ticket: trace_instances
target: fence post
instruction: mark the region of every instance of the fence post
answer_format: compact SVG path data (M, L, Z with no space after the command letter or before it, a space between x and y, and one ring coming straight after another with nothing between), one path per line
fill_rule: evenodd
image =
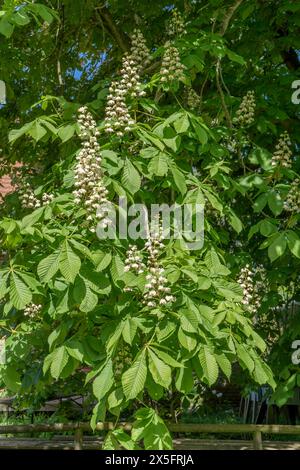
M81 428L77 428L75 431L74 438L74 450L82 450L83 448L83 432Z
M262 435L261 431L254 431L253 436L253 446L255 450L261 450L263 449L262 442Z

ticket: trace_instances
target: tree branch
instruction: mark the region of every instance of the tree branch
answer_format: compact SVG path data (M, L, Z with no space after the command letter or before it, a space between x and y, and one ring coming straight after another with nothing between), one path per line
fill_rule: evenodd
M113 37L120 48L124 53L128 51L130 46L130 42L127 36L123 31L119 30L116 24L113 19L111 14L107 8L105 7L99 7L99 9L95 9L97 14L100 15L104 25L106 28L109 34Z
M225 100L224 94L222 88L220 80L220 59L219 59L216 65L216 83L218 92L220 96L222 106L229 129L233 127L229 111L228 110Z
M225 34L228 27L231 19L237 9L241 4L244 1L242 0L236 0L236 1L229 9L223 20L219 33L222 37Z

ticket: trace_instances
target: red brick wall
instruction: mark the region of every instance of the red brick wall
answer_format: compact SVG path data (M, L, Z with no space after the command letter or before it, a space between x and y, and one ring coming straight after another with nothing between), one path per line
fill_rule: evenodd
M0 178L0 201L2 200L5 195L13 191L13 186L12 188L10 176L7 175Z

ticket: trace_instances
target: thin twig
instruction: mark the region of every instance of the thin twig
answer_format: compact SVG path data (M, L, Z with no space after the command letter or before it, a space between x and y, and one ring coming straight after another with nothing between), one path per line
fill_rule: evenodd
M237 9L241 4L244 1L242 0L236 0L236 1L229 9L223 20L219 33L222 37L226 32L227 30L231 19L233 15Z
M216 66L216 83L219 95L220 95L221 102L222 106L229 129L233 127L229 111L226 104L224 95L220 81L220 59L218 59Z
M207 73L203 83L201 87L199 98L200 98L200 104L199 109L200 107L200 113L202 110L203 98L203 94L206 83L207 83L209 74Z
M105 7L99 7L99 9L95 9L97 17L99 18L99 13L104 22L107 30L115 40L118 45L120 48L124 53L128 51L130 46L130 43L128 38L123 31L119 30L113 19L111 14L107 8Z

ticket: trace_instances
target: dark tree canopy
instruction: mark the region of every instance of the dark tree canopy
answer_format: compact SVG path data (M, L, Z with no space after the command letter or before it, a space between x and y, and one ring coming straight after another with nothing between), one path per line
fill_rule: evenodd
M0 176L10 174L15 190L0 203L0 333L6 344L6 363L0 366L0 382L15 395L20 407L41 404L47 397L78 392L87 395L94 411L86 413L93 425L109 416L136 419L130 438L116 428L106 439L106 448L116 448L118 444L149 448L171 448L172 442L163 420L174 417L174 403L181 411L185 398L198 391L199 384L210 388L221 376L230 381L233 363L244 371L239 380L241 387L252 388L268 384L273 400L280 405L286 402L300 382L298 361L291 361L292 342L300 337L300 317L290 312L300 299L299 283L300 249L299 122L300 100L300 5L299 1L273 0L144 1L44 0L36 1L7 0L0 2L0 79L6 84L6 103L0 106ZM131 203L156 204L204 204L204 245L197 250L189 249L187 241L151 235L149 240L101 239L94 233L98 222L108 224L103 203L117 205L121 195Z

